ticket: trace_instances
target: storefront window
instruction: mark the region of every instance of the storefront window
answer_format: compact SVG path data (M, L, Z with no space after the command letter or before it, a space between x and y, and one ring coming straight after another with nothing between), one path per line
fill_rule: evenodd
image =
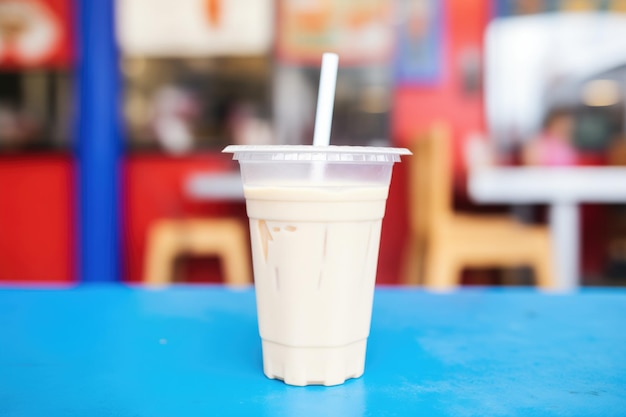
M208 58L128 58L123 60L122 67L125 82L124 113L127 125L128 144L131 150L161 150L175 155L197 150L218 150L230 143L268 143L272 141L270 124L271 116L271 65L268 57L212 57Z
M0 3L0 151L12 152L19 151L67 149L70 143L71 129L70 125L73 81L72 68L71 5L69 0L34 0L30 1L4 0Z

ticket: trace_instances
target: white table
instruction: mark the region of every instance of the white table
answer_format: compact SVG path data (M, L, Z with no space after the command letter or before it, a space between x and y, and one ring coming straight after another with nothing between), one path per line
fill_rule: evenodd
M197 173L189 176L184 183L184 189L186 194L193 199L202 200L225 200L244 201L243 187L240 174L237 170L236 172L213 173Z
M626 203L626 168L598 167L549 168L539 167L514 167L504 168L487 167L471 170L469 177L469 194L478 203L525 204L549 204L549 224L554 245L556 271L560 289L568 290L577 288L580 283L579 260L579 215L578 204L585 202L610 203Z

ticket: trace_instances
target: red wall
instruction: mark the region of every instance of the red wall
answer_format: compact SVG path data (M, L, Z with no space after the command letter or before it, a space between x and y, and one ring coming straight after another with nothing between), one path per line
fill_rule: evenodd
M474 48L482 53L482 47L484 30L492 15L488 1L448 0L446 4L444 19L444 50L441 76L439 80L429 85L400 85L395 88L392 118L392 136L396 145L404 146L420 131L426 128L435 121L440 120L450 124L454 135L453 162L455 169L455 182L457 194L464 195L466 181L462 157L462 142L468 134L474 131L485 132L485 123L483 105L483 98L480 92L468 95L463 92L459 58L465 48ZM394 175L384 222L379 265L378 283L398 283L402 258L408 227L406 195L407 186L406 165L397 164L394 169Z
M70 156L4 156L0 157L0 281L43 282L71 282L75 279L74 262L74 233L73 162Z
M462 90L462 80L460 66L460 55L466 49L475 49L482 52L484 30L491 16L489 1L448 0L444 16L444 56L440 80L429 85L401 85L396 88L393 107L392 132L395 141L400 144L405 144L419 129L423 129L436 120L443 120L451 124L457 145L467 133L473 131L484 131L485 125L483 106L483 98L481 93L465 94ZM460 153L456 153L455 166L461 169Z

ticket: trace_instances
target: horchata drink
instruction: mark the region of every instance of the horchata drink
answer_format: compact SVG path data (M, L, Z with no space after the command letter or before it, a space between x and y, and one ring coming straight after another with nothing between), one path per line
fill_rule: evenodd
M407 149L335 146L322 147L305 146L229 146L224 151L233 153L240 164L250 228L259 329L262 340L264 371L269 378L278 378L291 385L336 385L363 375L367 340L369 333L381 229L393 164L408 153Z

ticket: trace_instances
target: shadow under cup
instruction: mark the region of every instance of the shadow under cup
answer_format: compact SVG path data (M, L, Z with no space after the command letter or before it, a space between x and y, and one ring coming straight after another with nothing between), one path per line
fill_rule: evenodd
M259 329L262 340L264 371L269 378L280 379L291 385L336 385L363 375L367 339L369 332L381 230L393 164L410 153L407 149L339 146L320 147L306 146L229 146L223 152L232 152L240 165L250 229Z

